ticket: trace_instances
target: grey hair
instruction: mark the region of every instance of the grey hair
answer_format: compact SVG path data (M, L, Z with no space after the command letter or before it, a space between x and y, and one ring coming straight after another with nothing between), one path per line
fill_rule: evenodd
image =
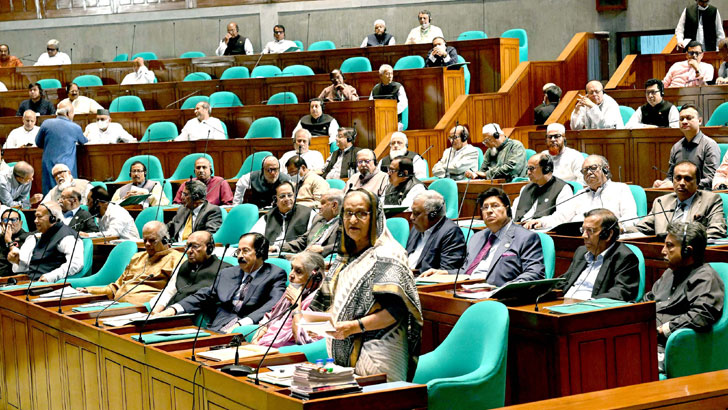
M207 194L207 190L206 186L202 181L196 180L190 180L185 185L185 189L187 189L190 195L193 200L204 200Z
M420 198L424 200L423 206L425 210L428 214L435 212L437 215L437 217L443 217L446 213L446 209L444 197L439 193L435 191L430 190L426 190L418 195L415 199Z
M607 159L603 156L596 154L592 154L591 157L595 157L599 159L601 164L600 164L603 169L606 169L607 172L604 172L607 177L611 179L611 173L609 163Z
M158 236L160 240L164 238L169 239L169 233L167 225L160 221L154 220L146 223L143 228L147 228L154 229Z
M209 112L207 113L212 113L212 108L208 102L204 101L200 101L201 104L202 102L202 106Z
M302 128L297 131L296 130L295 136L297 136L300 134L304 134L308 139L310 144L310 141L312 137L311 132L304 128ZM294 139L294 144L295 142L295 137Z
M693 248L692 257L697 262L703 262L705 257L705 249L707 245L707 234L706 229L700 222L670 222L667 227L667 233L677 239L683 248L690 246Z
M49 203L44 203L43 206L47 208L51 215L55 217L57 221L61 221L63 218L63 212L60 206L57 202L47 202Z
M344 193L342 190L338 189L330 189L324 193L324 196L328 198L329 201L333 201L337 203L340 207L343 203L344 197Z
M325 265L324 258L320 254L309 251L304 251L296 255L296 258L300 260L305 270L308 274L312 274L315 271L323 274L325 271Z
M67 117L70 111L70 109L68 108L58 108L56 112L56 115L59 116L65 116Z
M61 163L57 163L59 164L54 165L52 169L52 174L54 174L58 171L64 170L65 171L69 171L70 173L70 168L65 164Z
M371 159L376 160L376 156L374 152L370 149L361 149L357 154L357 159L360 155L365 154L370 155Z
M382 64L378 70L379 74L383 74L385 70L389 70L393 71L393 67L387 64Z
M402 138L404 141L406 147L408 147L408 138L406 134L402 132L398 131L397 131L393 133L390 138L390 143L393 138Z

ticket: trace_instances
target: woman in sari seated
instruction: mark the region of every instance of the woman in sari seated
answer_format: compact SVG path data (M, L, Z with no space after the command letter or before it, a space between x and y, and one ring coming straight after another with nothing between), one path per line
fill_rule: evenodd
M301 345L311 343L321 338L320 337L297 327L293 317L300 317L300 312L308 309L320 284L325 268L324 259L320 254L305 251L296 255L291 262L291 272L289 276L290 283L285 293L270 312L266 313L261 323L269 322L258 330L253 338L251 343L277 348L296 344ZM287 312L300 295L299 304L289 316Z
M415 370L421 335L422 319L421 307L412 273L408 268L406 252L386 228L382 207L376 195L363 189L350 191L345 197L341 214L342 227L338 250L339 256L332 265L311 306L313 310L322 310L331 312L336 331L331 333L332 339L326 338L328 354L338 365L354 367L356 375L387 374L388 381L411 380Z

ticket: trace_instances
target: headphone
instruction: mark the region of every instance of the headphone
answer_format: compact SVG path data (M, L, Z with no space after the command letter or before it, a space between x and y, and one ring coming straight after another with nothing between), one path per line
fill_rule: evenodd
M249 233L242 236L249 235L253 235L254 239L254 245L256 242L260 242L259 246L255 247L254 252L255 250L256 257L261 258L264 260L268 258L268 253L269 243L266 237L259 233Z
M42 203L38 206L42 206L46 208L48 212L49 216L49 223L54 224L58 221L57 217L53 214L50 208L46 205Z
M428 213L428 219L432 220L436 218L438 215L442 211L444 204L440 204L437 209L432 211Z
M431 24L433 20L432 21L431 12L428 10L423 10L419 13L418 12L418 17L419 19L419 14L425 14L428 16L428 22Z
M609 238L610 234L615 227L618 223L616 220L613 224L606 229L603 229L599 234L599 239L602 240L606 240Z
M166 246L169 245L170 245L170 241L168 237L166 235L161 238L161 243Z
M214 239L211 234L210 239L211 240L207 242L206 247L206 251L207 255L212 255L214 251L215 247L215 244Z
M357 134L357 132L355 128L353 126L351 129L351 135L347 135L347 141L351 143L352 143L356 140ZM322 109L323 111L323 106Z
M687 221L684 225L683 235L681 245L681 257L684 259L688 257L689 251L688 251L686 243L687 239L687 232L688 224Z
M462 142L466 142L469 138L469 133L466 127L461 125L457 125L455 128L455 133L457 134L458 127L460 127L461 131L460 138Z
M544 153L539 161L539 165L541 166L542 172L542 173L547 174L553 172L554 164L553 165L553 160L550 155ZM543 165L542 162L546 162Z
M138 164L142 166L143 168L145 180L147 179L147 168L142 161L135 161L130 167L129 176L131 179L131 167Z

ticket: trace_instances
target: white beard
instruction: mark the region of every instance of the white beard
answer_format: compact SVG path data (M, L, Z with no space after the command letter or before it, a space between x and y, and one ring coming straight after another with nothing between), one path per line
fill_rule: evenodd
M399 156L403 156L407 153L407 149L401 150L391 150L390 148L390 158L394 159L395 158Z

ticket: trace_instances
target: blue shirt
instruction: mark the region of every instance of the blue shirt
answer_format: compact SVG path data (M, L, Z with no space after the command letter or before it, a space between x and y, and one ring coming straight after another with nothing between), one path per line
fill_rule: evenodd
M76 151L76 144L84 144L88 142L82 131L80 126L64 116L60 116L56 118L45 120L41 125L35 140L37 146L43 150L43 155L42 159L43 167L43 192L47 193L55 184L51 171L54 165L61 163L67 165L70 169L73 176L77 178Z

